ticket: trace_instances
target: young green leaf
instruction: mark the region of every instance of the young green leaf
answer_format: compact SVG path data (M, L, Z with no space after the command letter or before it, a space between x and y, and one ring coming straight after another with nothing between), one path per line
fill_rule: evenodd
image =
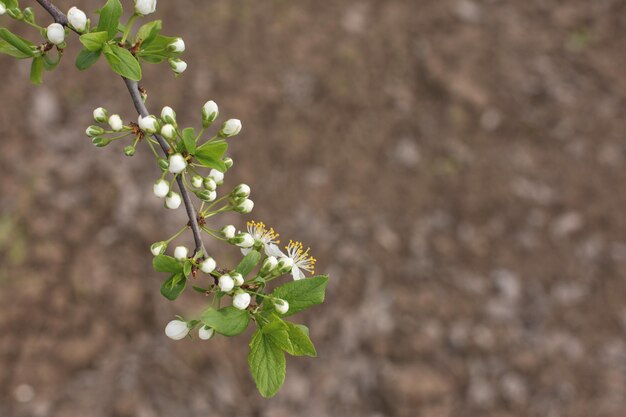
M52 55L49 53L42 55L42 57L44 61L44 69L48 71L50 71L56 68L60 62L62 56L61 54L57 52L57 54L53 57L49 56Z
M42 77L44 68L44 61L43 57L37 57L32 60L30 75L30 80L33 84L38 85L42 83L43 81Z
M134 81L138 81L141 79L142 73L138 60L126 49L115 45L104 44L103 51L108 62L113 71L124 77Z
M0 53L8 55L18 59L22 59L31 58L32 56L21 51L1 38L0 41Z
M100 11L100 16L97 27L96 32L106 31L108 35L108 39L113 39L117 33L119 21L123 11L120 0L108 0L104 7Z
M182 273L176 273L169 277L162 285L160 291L163 296L169 300L173 301L182 293L185 288L187 280Z
M291 350L287 350L288 353L295 356L302 356L304 355L312 357L316 357L317 353L313 344L308 335L308 328L302 325L298 325L290 322L284 321L287 326L288 333L291 344Z
M182 133L183 142L184 146L188 153L192 155L195 153L196 149L196 138L195 129L191 128L185 128Z
M222 159L224 154L228 148L228 144L223 140L216 140L204 144L196 149L195 156L200 164L208 168L214 168L222 172L226 172L226 167Z
M95 51L97 52L90 51L86 49L82 49L77 56L75 65L80 71L87 69L93 65L99 58L101 54L101 51Z
M282 348L274 342L288 337L287 332L283 326L270 324L256 330L249 345L250 349L248 357L248 362L251 373L255 381L257 387L262 396L267 398L276 394L285 381L286 369L286 362L285 355Z
M157 63L169 58L173 58L178 56L181 54L171 51L167 47L177 39L173 37L168 37L160 35L157 35L148 42L142 43L138 56L150 62Z
M290 282L278 287L273 291L272 296L278 298L286 300L289 304L289 311L282 316L289 316L313 306L324 302L325 292L329 277L321 275ZM266 308L270 308L269 304Z
M33 58L36 54L34 49L35 45L31 42L19 36L14 34L5 28L0 28L0 38L12 46L23 54Z
M249 323L250 318L248 312L245 310L240 310L232 306L230 306L217 310L210 308L208 309L202 314L201 319L202 323L213 328L216 332L225 336L235 336L245 331Z
M88 33L81 35L79 39L86 49L93 52L98 51L103 48L104 44L109 40L108 36L108 32L104 31L99 32L94 32Z
M162 24L161 20L157 20L145 24L141 26L137 33L136 38L137 42L141 41L143 45L147 45L158 35L162 28Z
M183 265L183 272L185 277L189 277L190 273L191 275L192 267L192 263L190 260L186 260Z
M157 255L153 260L153 265L154 269L158 272L181 273L183 272L183 267L175 258L165 255Z
M18 0L2 0L7 9L10 9L19 7L19 3Z
M261 254L256 250L252 250L245 256L235 269L237 273L238 272L245 277L257 266L261 258Z

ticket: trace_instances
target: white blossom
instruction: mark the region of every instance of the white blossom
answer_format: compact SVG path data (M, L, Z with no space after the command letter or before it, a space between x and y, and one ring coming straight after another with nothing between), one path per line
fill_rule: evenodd
M234 196L240 198L245 198L249 197L251 191L250 187L246 184L241 184L239 185L233 189L232 194Z
M155 133L158 131L159 125L158 121L155 116L150 115L146 117L139 115L138 118L138 124L141 130L148 133Z
M284 256L276 244L278 241L279 234L275 232L270 226L269 231L263 222L249 221L247 223L247 231L253 238L256 244L263 245L263 248L268 256L280 257ZM251 251L251 248L245 248L240 251L245 255Z
M181 53L185 51L185 43L183 39L181 38L176 38L176 40L172 42L169 46L170 50L174 52Z
M276 311L280 313L281 314L285 314L288 312L289 308L289 304L286 300L280 299L274 299L274 304Z
M169 172L174 173L172 174L177 174L183 171L187 166L185 159L180 153L172 154L169 158L169 164L168 168Z
M159 179L154 183L153 187L153 191L154 195L160 198L165 198L168 194L170 190L169 182L163 179Z
M236 286L240 286L243 285L244 281L244 279L242 275L240 273L236 272L234 273L232 273L231 276L233 279Z
M210 257L209 257L200 263L199 267L201 271L208 274L214 271L216 267L216 263L214 259Z
M242 122L238 119L230 119L223 123L219 135L226 138L231 137L236 135L240 132L242 128Z
M253 210L254 204L254 202L250 199L246 199L240 203L236 206L235 206L234 210L240 213L249 213Z
M207 127L218 117L219 113L219 109L217 103L211 100L205 103L202 109L203 127Z
M194 175L191 180L191 183L194 188L201 188L203 185L204 180L201 176L197 175Z
M52 44L59 45L63 43L65 38L65 28L61 24L57 23L53 23L48 26L46 31L46 35L48 39Z
M150 249L152 254L155 256L159 255L164 253L167 248L167 242L163 241L159 242L157 242L153 244L152 244Z
M166 336L174 340L180 340L186 337L189 332L189 328L186 322L179 320L172 320L166 325L165 332Z
M87 22L87 17L85 13L81 10L76 7L71 7L67 14L67 18L70 25L79 32L84 32L86 28Z
M228 274L224 274L219 278L218 282L218 286L219 286L221 291L226 292L230 292L234 287L234 282L233 278L229 275Z
M6 7L1 1L0 3L0 16L4 15L6 12Z
M214 329L205 325L205 326L200 327L198 331L198 337L202 340L207 340L211 339L214 335Z
M176 209L180 206L182 202L182 198L181 197L178 193L171 191L168 195L165 200L165 204L167 208L172 209Z
M215 183L219 185L223 183L224 177L224 173L221 172L215 169L211 169L211 171L209 173L208 177L214 180Z
M164 106L161 112L161 119L163 119L166 123L170 123L171 124L175 123L176 118L176 114L172 108L168 106Z
M230 239L234 238L236 232L236 228L232 225L227 225L223 227L221 231L222 233L225 238Z
M204 177L204 186L206 189L211 191L215 191L217 187L217 185L214 179L210 177L206 177L205 179Z
M107 110L102 107L99 107L93 110L93 117L96 122L103 123L107 121L107 118L108 114Z
M122 130L123 126L123 122L120 116L116 114L109 116L108 123L113 131L117 132Z
M231 243L233 243L241 248L249 248L253 246L255 242L253 237L250 234L246 233L240 233L233 238L231 239Z
M233 299L233 306L237 308L237 309L244 310L248 307L251 301L251 297L249 293L241 291L237 293Z
M176 131L175 127L171 124L165 124L161 129L161 135L167 139L171 139L175 137Z
M174 258L180 261L186 260L188 257L189 250L187 247L183 246L177 246L174 251Z
M176 74L180 74L184 72L187 68L187 64L185 61L178 59L174 58L170 58L168 62L169 62L171 68Z
M286 257L280 260L290 259L292 262L291 273L294 280L299 280L305 278L305 275L303 271L313 274L316 261L316 259L309 254L310 248L304 250L301 242L294 241L290 241L288 246L286 248L287 252Z
M260 272L259 274L263 276L271 272L277 267L278 261L276 257L274 256L268 256L264 261L261 267Z
M136 14L144 16L155 12L157 3L157 0L135 0L135 10Z

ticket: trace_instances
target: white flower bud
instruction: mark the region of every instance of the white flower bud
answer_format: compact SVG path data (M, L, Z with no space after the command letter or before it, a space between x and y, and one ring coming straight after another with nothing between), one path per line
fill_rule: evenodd
M291 270L294 264L294 262L291 258L287 257L283 257L279 259L277 266L279 272L284 273L285 273Z
M157 3L157 0L135 0L135 11L138 15L142 15L144 16L155 12Z
M108 120L108 123L113 131L117 132L122 130L123 126L123 122L119 115L115 114L111 116L110 116Z
M202 326L199 330L198 333L198 337L202 340L207 340L211 339L214 335L214 329L210 327L206 326Z
M159 125L158 121L155 116L149 115L151 116L143 117L140 115L138 118L138 124L141 130L148 133L155 133L159 130Z
M164 106L161 112L161 117L165 122L170 124L174 124L176 120L176 114L172 108L168 106Z
M229 169L233 166L234 162L232 158L228 157L227 157L223 159L223 161L227 169Z
M0 3L0 16L4 15L6 12L6 7L1 1Z
M71 7L67 14L67 18L70 25L79 32L84 32L86 28L87 21L87 17L85 13L81 10L76 7Z
M281 314L285 314L288 312L289 308L289 304L286 300L280 299L274 299L274 305L277 312Z
M179 59L171 58L170 58L168 62L169 62L171 68L176 74L180 74L184 72L187 68L187 63L184 61Z
M251 190L249 186L245 184L240 184L233 190L232 195L239 198L247 198L250 194Z
M216 263L214 259L210 257L208 257L208 258L201 262L199 266L200 270L203 272L208 274L214 271L216 267Z
M165 198L168 194L170 190L170 188L169 184L166 180L162 179L159 179L154 183L153 187L153 191L155 195L159 198Z
M179 320L172 320L166 325L165 332L166 336L174 340L180 340L186 337L189 332L189 328L186 322Z
M59 45L63 43L65 38L65 28L61 24L57 23L51 23L47 28L46 35L48 39L52 44Z
M171 139L175 137L176 131L175 127L171 124L165 124L161 129L161 135L167 139Z
M236 135L240 132L242 128L242 124L240 120L236 119L228 119L222 126L219 135L226 138L231 137Z
M165 200L165 206L170 209L176 209L180 206L182 202L182 198L181 197L178 193L171 191L168 195Z
M260 272L261 275L264 275L274 270L277 266L278 262L277 258L273 256L268 256L264 261L261 267Z
M174 52L181 53L185 51L185 43L183 39L181 38L177 38L174 42L170 43L169 48L170 50Z
M220 185L223 183L224 177L224 173L221 172L215 169L211 169L211 171L209 173L208 177L214 180L216 184Z
M213 121L217 118L219 114L219 110L218 106L214 101L210 100L203 105L202 112L203 125L206 129L206 127L210 126Z
M221 291L226 292L230 292L234 287L234 281L230 275L225 274L220 277L218 281L218 285Z
M244 310L248 307L251 301L251 297L250 294L242 291L241 291L237 293L233 299L233 306L237 308L237 309Z
M187 166L187 164L184 158L180 153L172 154L169 158L169 164L168 168L169 172L174 173L172 174L177 174L183 171Z
M232 239L230 240L237 246L243 248L249 248L253 246L255 242L253 237L248 233L240 233Z
M204 179L204 186L207 190L214 191L216 190L217 186L216 182L210 177L208 177Z
M236 229L233 225L227 225L223 227L221 231L223 236L228 239L231 239L235 237Z
M191 183L194 188L201 188L203 185L204 180L201 176L197 175L194 175L191 180Z
M240 213L250 213L253 209L254 205L253 201L249 199L245 199L245 200L237 205L234 209L236 211Z
M93 138L104 134L105 132L103 128L99 126L94 125L90 125L86 130L86 135Z
M164 253L167 248L167 242L163 241L159 242L157 242L153 244L152 244L150 249L152 254L155 256L159 255Z
M97 107L93 112L93 116L95 121L101 123L103 123L107 121L107 117L108 115L107 110L102 107Z
M236 272L234 273L232 273L231 276L232 277L234 281L236 286L240 286L243 285L244 281L244 279L242 275L240 273Z
M174 254L174 258L180 261L186 260L188 256L189 251L187 247L183 246L177 246L175 249Z

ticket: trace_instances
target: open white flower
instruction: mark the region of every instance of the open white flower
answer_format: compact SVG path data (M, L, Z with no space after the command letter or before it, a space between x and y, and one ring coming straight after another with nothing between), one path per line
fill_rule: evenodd
M174 340L180 340L186 337L189 332L189 327L185 321L177 320L172 320L166 325L165 332L166 336Z
M314 257L310 256L309 252L310 248L304 250L301 242L294 241L290 241L288 246L286 246L287 253L285 258L293 260L293 265L291 268L291 273L294 280L299 280L305 278L305 275L303 271L313 274L316 261Z
M272 227L268 230L263 222L249 221L247 223L247 232L254 240L255 244L262 244L265 252L267 256L281 257L285 255L280 250L277 245L281 242L277 240L280 234L277 234ZM244 255L248 254L253 248L242 248L241 251Z

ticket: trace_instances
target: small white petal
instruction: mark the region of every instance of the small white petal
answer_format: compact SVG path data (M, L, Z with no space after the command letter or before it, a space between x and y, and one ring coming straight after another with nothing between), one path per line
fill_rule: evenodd
M189 332L189 329L186 322L179 320L172 320L166 325L165 332L166 336L174 340L180 340L186 337Z

